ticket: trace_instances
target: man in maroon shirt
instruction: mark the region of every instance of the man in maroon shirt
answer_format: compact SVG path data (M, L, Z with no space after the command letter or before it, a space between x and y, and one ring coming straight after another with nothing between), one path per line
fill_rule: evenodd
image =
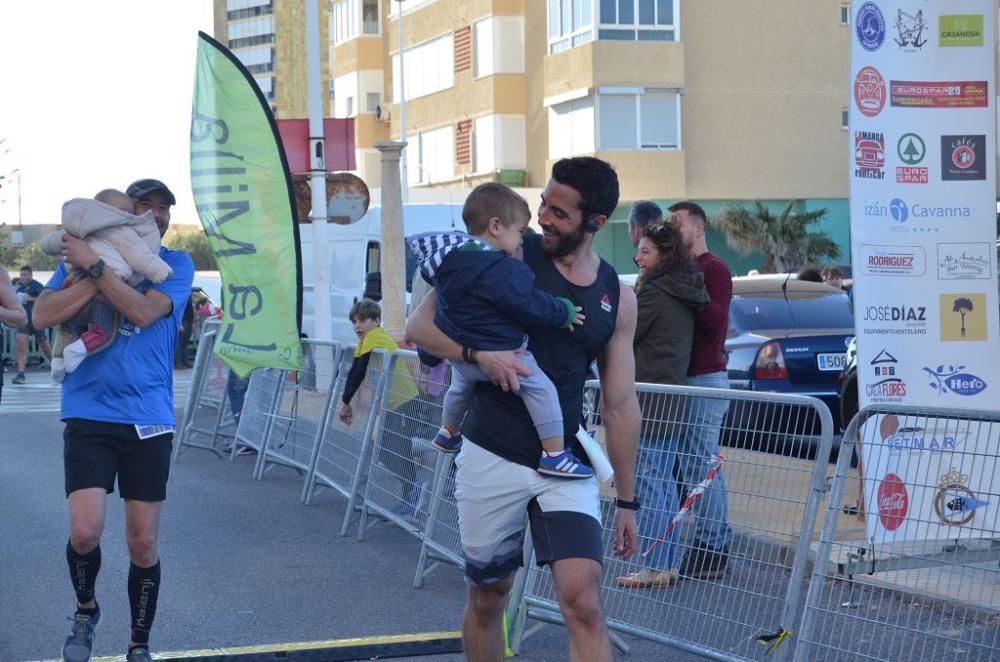
M695 313L695 329L687 380L689 386L725 389L729 387L724 344L727 336L729 309L732 293L732 275L725 263L708 250L706 239L707 216L701 206L685 200L670 206L670 222L678 227L685 243L703 274L710 299L709 305ZM694 506L695 528L693 545L685 554L681 564L680 575L688 578L713 579L724 577L728 560L729 529L727 511L726 485L723 473L719 472L714 480ZM704 479L713 464L713 456L719 453L720 429L728 407L728 399L697 398L688 404L685 431L679 445L678 460L679 479L688 493Z

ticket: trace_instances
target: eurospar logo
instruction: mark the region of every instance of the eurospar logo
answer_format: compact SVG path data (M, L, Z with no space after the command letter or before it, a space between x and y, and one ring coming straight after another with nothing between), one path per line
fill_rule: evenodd
M943 48L952 47L982 47L984 43L984 18L982 14L976 15L940 15L939 20L939 46Z
M857 74L854 83L854 97L858 110L867 117L873 117L878 115L884 107L886 99L886 83L878 70L870 66L864 66Z
M940 339L945 342L980 341L987 341L988 331L986 297L985 293L950 293L939 295L940 327Z
M897 13L897 19L893 26L896 30L897 35L894 39L900 50L906 52L916 52L926 44L927 40L923 35L923 31L928 27L924 19L922 10L918 10L914 16L899 9Z
M942 135L941 140L942 181L963 181L986 180L985 135Z
M880 352L870 363L870 372L869 377L872 381L866 384L865 388L867 397L874 403L889 403L900 402L907 395L906 384L897 373L898 367L898 360L889 352L884 347Z
M885 143L884 134L880 132L862 131L855 131L855 160L856 168L854 172L854 178L880 180L884 179L885 151Z
M883 44L886 33L886 25L884 16L878 6L872 2L866 2L861 5L857 13L855 22L857 39L862 48L870 52L877 51Z
M928 108L986 108L988 103L988 81L950 81L946 82L928 81L890 81L890 102L893 107Z
M903 184L928 184L928 168L924 166L918 166L923 160L926 154L926 146L922 138L917 133L904 133L897 142L896 148L898 158L904 165L896 167L896 182Z
M985 243L946 243L937 245L937 256L938 280L992 279L992 274L990 258L991 244Z
M919 246L891 246L862 244L860 248L861 263L860 267L863 274L873 276L923 276L926 271L926 253L924 248Z
M969 372L965 372L967 366L961 365L947 365L941 364L934 369L929 367L922 368L930 378L929 387L940 396L947 394L952 394L964 397L969 397L979 394L988 388L987 383L981 378Z

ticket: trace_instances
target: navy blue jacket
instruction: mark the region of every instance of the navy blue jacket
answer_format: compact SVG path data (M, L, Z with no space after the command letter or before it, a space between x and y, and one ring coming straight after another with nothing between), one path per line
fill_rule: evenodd
M438 299L435 325L459 345L477 350L512 350L522 346L527 327L569 328L575 315L575 308L569 300L555 297L534 287L534 273L524 263L461 233L446 235L428 233L411 239L410 245L420 261L422 272L435 287ZM443 238L452 243L442 243Z

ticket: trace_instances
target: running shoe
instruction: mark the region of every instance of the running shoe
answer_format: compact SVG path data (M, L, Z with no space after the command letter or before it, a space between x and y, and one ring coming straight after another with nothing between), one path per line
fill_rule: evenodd
M446 453L457 453L461 448L463 440L461 433L452 436L446 428L441 428L430 443L439 450Z
M64 662L88 662L91 658L95 632L101 618L101 613L99 607L93 616L77 612L72 619L73 624L71 633L64 644L62 654Z
M581 463L568 448L556 456L550 456L544 452L537 468L537 472L547 475L566 478L589 478L594 476L593 469Z

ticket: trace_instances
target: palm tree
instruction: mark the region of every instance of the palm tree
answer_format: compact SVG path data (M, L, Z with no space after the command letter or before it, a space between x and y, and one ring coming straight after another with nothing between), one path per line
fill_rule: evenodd
M961 297L955 299L953 303L953 312L961 315L961 337L966 337L966 330L964 322L965 316L968 313L973 311L974 307L972 301L968 298Z
M824 258L835 259L841 255L840 247L823 232L810 232L809 227L819 221L826 213L825 209L795 214L793 210L798 201L792 199L779 214L775 215L759 201L755 201L752 209L740 206L728 208L711 220L712 225L723 232L730 247L745 256L755 252L762 252L765 256L765 261L761 269L763 273L780 273L803 264L821 262Z

